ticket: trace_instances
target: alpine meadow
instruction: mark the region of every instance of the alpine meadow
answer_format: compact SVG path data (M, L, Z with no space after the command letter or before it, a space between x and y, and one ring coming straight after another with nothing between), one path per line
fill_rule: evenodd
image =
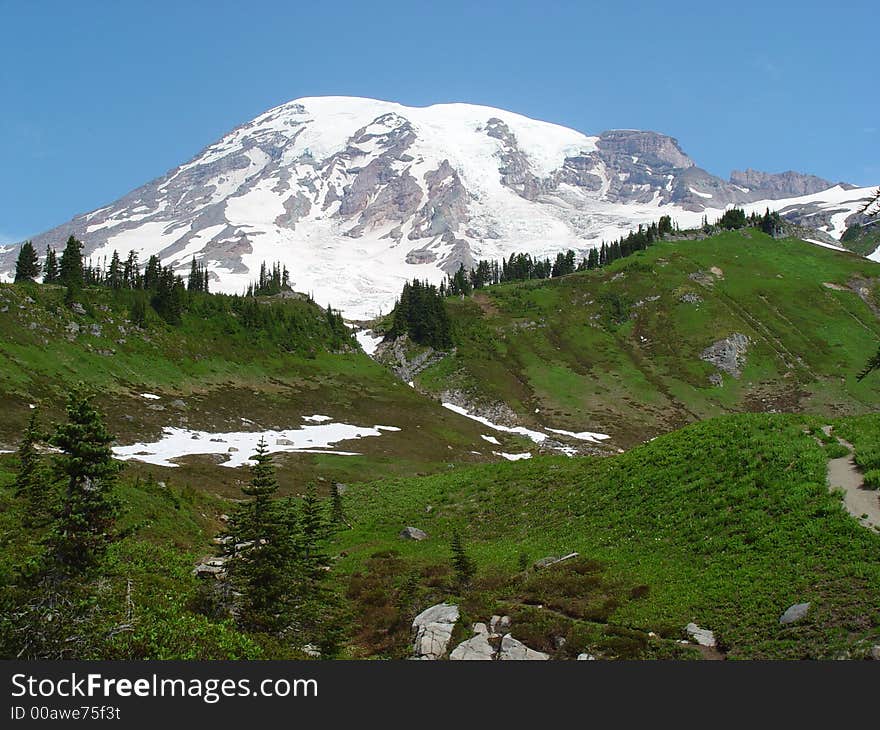
M880 208L878 189L791 171L734 170L727 180L705 171L672 136L647 130L580 131L489 106L459 103L412 106L360 97L311 96L284 103L231 130L188 161L110 203L0 250L0 657L19 660L280 659L569 660L880 659Z

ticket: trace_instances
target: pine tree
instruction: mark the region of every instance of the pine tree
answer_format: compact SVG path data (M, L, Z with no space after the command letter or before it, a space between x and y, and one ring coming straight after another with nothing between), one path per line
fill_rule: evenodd
M308 583L315 584L320 582L324 573L324 569L329 560L322 548L323 542L329 534L329 527L325 519L323 508L314 483L309 483L306 488L306 492L302 500L301 514L300 561L304 577Z
M59 275L59 270L57 256L55 250L51 248L47 244L46 256L44 268L44 277L43 282L47 284L52 284L57 283Z
M140 291L133 292L129 313L129 318L133 325L143 329L146 325L147 306L145 294Z
M84 281L84 275L82 253L82 243L71 235L68 240L60 260L59 269L59 282L74 292L82 288Z
M46 540L53 567L63 573L77 573L86 570L97 562L109 541L115 513L112 491L119 465L113 458L110 446L114 438L106 430L101 416L84 394L74 392L69 395L66 409L68 422L56 425L54 433L49 439L49 443L62 451L54 460L56 473L66 482L51 532Z
M33 410L17 451L18 468L13 486L16 495L27 500L28 504L27 520L30 525L39 525L46 519L51 501L52 483L35 448L35 444L40 441L42 437L38 429L36 412Z
M460 534L456 530L452 535L451 545L452 557L452 561L458 583L462 586L468 585L476 573L476 566L466 552Z
M228 557L228 576L233 586L241 593L241 603L238 613L239 624L247 630L276 634L286 628L292 621L289 610L293 575L291 564L293 549L292 535L286 533L291 525L273 498L278 488L274 466L264 438L261 438L254 455L250 482L242 487L242 492L252 499L239 505L230 517L230 529L223 553Z
M27 240L20 249L16 264L14 281L17 283L23 281L33 281L40 275L41 267L37 254L31 242Z
M114 249L111 259L110 265L107 273L106 282L109 287L113 289L120 289L123 285L123 276L122 265L117 251Z
M323 548L325 542L330 533L330 527L325 518L324 506L319 498L314 484L310 483L301 502L298 541L295 568L298 579L295 591L296 595L298 632L301 639L317 645L324 656L332 656L337 652L344 629L343 612L339 596L327 583L327 566L330 561Z
M160 260L158 256L152 255L148 260L143 277L143 288L153 290L159 288L162 273L162 269Z
M125 288L132 289L140 288L141 283L138 262L137 251L130 250L123 268L123 285Z

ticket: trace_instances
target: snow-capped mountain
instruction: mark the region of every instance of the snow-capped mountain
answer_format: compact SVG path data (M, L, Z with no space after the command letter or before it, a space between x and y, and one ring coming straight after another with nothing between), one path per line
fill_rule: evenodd
M47 244L59 249L71 233L84 242L86 254L95 260L136 249L142 262L152 253L185 272L194 256L210 268L215 290L242 291L264 261L286 263L296 289L311 292L320 303L331 303L351 318L365 318L390 309L404 281L415 277L437 281L460 265L526 251L543 257L571 247L581 252L668 213L683 227L698 224L704 214L713 219L732 203L763 212L766 206L816 230L816 241L833 244L872 191L796 173L734 172L726 182L697 167L672 137L646 131L616 130L593 136L498 109L466 104L441 104L419 109L365 98L319 97L295 100L271 110L237 128L185 164L107 206L31 239L41 254ZM0 271L10 272L16 250L0 251Z

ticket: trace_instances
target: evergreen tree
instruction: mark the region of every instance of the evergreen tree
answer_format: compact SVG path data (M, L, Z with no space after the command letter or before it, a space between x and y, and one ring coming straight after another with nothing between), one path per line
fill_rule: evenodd
M28 522L33 525L39 524L46 518L51 500L52 484L43 467L42 461L35 448L36 443L40 441L42 437L37 426L36 412L33 410L17 451L18 468L13 484L15 495L25 498L28 502Z
M738 229L746 226L746 216L744 210L740 208L735 207L726 211L718 221L718 225L726 229Z
M59 282L72 291L77 291L82 288L84 281L84 275L82 253L82 243L71 235L68 240L60 260L59 269Z
M57 257L55 250L51 248L47 245L45 265L44 266L44 277L43 282L47 284L53 284L58 282L59 274L59 269Z
M115 249L112 255L110 264L106 278L106 285L113 289L120 289L123 285L123 274L122 265L117 251Z
M389 333L393 338L406 334L415 342L438 349L447 349L452 346L451 324L440 292L436 286L416 280L404 284L403 290L392 314L392 325ZM465 284L470 287L467 277L462 273ZM456 285L452 279L450 286Z
M23 281L33 281L40 275L41 267L37 254L31 242L27 240L21 247L16 263L14 281L17 283Z
M123 268L123 285L125 288L132 289L140 288L141 284L138 262L138 256L136 251L130 250Z
M291 563L291 535L285 533L285 522L274 497L278 487L273 463L264 438L261 438L254 455L250 482L242 487L242 492L251 499L239 505L230 517L230 529L224 553L228 556L228 576L233 586L242 596L237 618L241 626L247 630L276 634L286 628L292 621L289 610L292 578Z
M146 325L147 307L145 294L140 291L133 292L129 313L129 318L133 325L143 329Z
M174 325L180 324L185 303L186 289L182 279L174 274L173 269L170 266L160 269L151 302L153 307L159 316L169 324Z
M476 573L476 566L466 552L460 535L458 531L454 531L452 535L451 545L452 557L452 561L458 583L462 586L468 585Z
M295 567L299 580L295 590L297 609L297 633L301 639L317 644L323 656L331 656L337 652L343 632L343 613L338 594L327 585L327 566L330 561L324 550L323 545L330 533L330 527L325 518L323 505L317 495L315 485L310 483L302 500L300 512L298 543Z
M158 256L152 255L148 260L143 277L143 289L154 290L159 287L162 274L162 269L160 260Z
M300 542L300 565L307 588L306 594L313 593L313 589L322 581L329 559L322 549L323 543L331 531L325 519L323 507L317 493L314 483L309 483L306 488L306 492L302 500L300 523L301 527Z
M62 451L54 460L56 472L65 483L60 506L56 513L52 530L46 540L54 569L62 573L78 573L94 565L103 552L109 540L115 514L112 490L119 465L113 458L110 446L114 438L106 430L101 416L86 396L73 392L68 398L66 409L68 422L57 425L49 443Z

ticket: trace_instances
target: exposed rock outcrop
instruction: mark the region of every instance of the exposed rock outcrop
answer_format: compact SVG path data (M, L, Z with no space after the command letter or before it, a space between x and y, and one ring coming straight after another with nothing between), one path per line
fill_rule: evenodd
M746 361L746 357L750 341L748 337L740 333L734 333L728 337L717 341L707 348L701 354L701 359L711 364L735 378L739 378Z
M498 656L499 660L515 660L519 661L528 660L549 660L550 656L545 653L531 649L521 642L515 639L508 633L503 636L501 643L501 647Z
M445 654L455 626L459 618L459 610L457 605L442 603L430 607L422 612L413 620L412 627L414 638L413 650L415 658L433 660L441 659Z

